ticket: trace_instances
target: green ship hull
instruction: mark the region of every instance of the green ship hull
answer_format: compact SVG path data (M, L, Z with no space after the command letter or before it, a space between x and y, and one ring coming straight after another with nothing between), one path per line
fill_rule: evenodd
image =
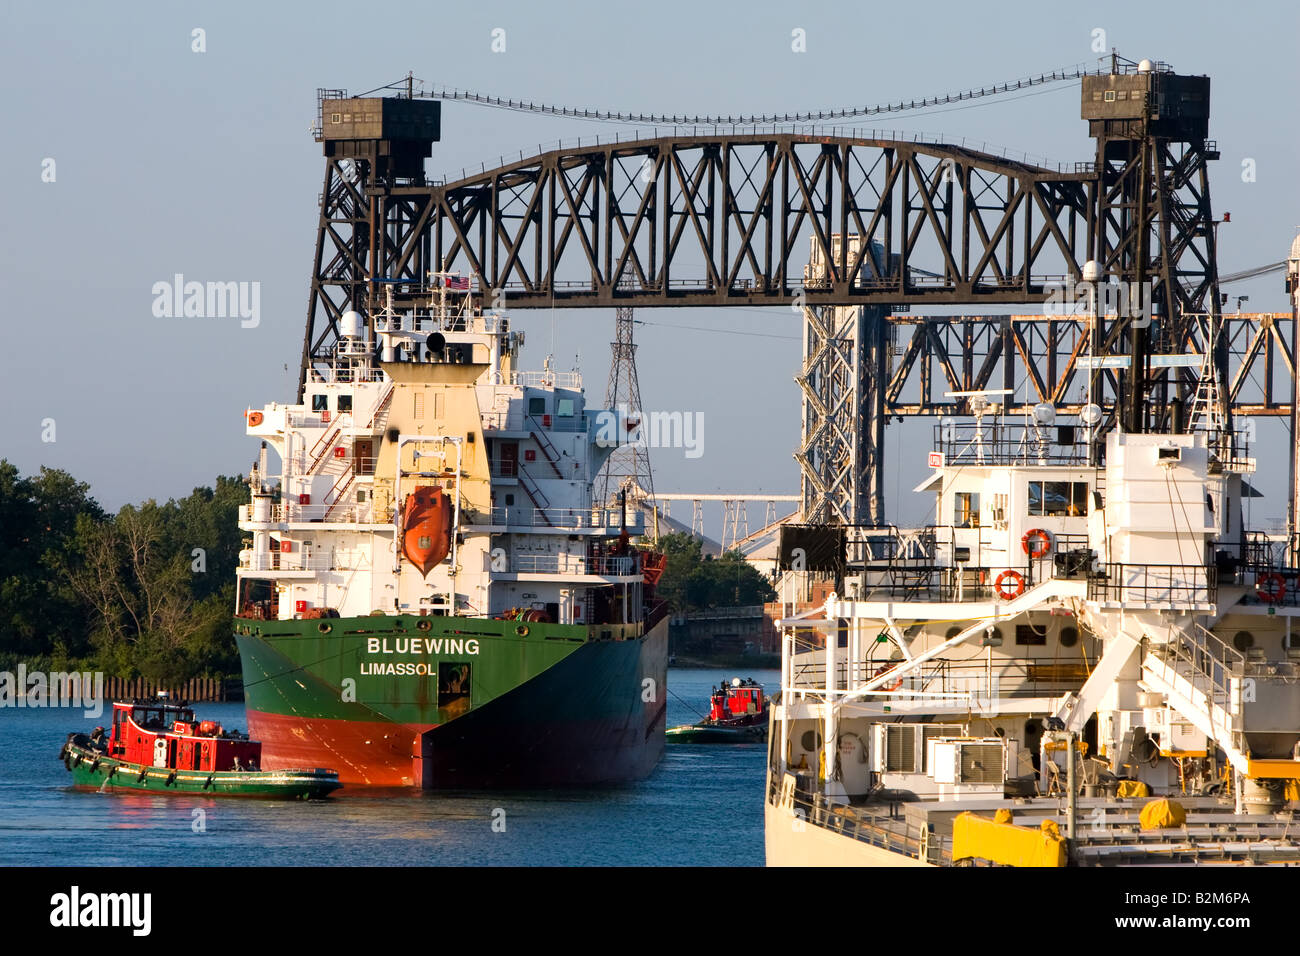
M244 677L249 734L263 743L263 767L327 765L337 768L343 784L397 787L577 786L615 784L645 778L662 756L665 707L667 621L644 633L640 624L569 625L488 618L377 616L312 620L235 621Z
M83 735L75 735L65 745L60 756L71 773L74 787L107 791L120 791L275 799L307 799L322 798L341 787L336 772L324 769L208 772L142 766L111 758L87 745Z

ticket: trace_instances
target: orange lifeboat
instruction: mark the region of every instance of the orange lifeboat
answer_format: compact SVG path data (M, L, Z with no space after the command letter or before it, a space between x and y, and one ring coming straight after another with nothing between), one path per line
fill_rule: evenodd
M402 553L425 576L448 555L451 545L452 505L440 487L421 487L406 497L403 512L403 536Z

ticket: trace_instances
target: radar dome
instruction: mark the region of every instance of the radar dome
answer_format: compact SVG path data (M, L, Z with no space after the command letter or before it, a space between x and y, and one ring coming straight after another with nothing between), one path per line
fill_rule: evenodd
M1147 73L1151 72L1153 68L1153 64L1150 59L1144 58L1138 64L1137 69L1139 73Z
M341 317L340 324L340 333L342 337L359 338L362 336L362 317L357 311L349 310L344 313Z

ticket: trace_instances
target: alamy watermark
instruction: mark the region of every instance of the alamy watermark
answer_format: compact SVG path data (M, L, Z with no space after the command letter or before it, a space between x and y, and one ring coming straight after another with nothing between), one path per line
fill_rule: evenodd
M635 445L651 448L681 448L685 450L685 457L694 459L703 456L703 437L704 425L702 412L659 411L631 410L623 403L614 410L602 410L595 415L597 430L595 441L600 447L616 447Z
M207 282L187 281L182 274L177 273L171 282L161 281L154 283L151 290L154 297L152 312L157 318L240 318L242 328L256 328L260 323L260 281L211 281Z
M16 672L0 671L0 708L36 708L81 707L86 718L98 718L104 711L103 672L28 672L24 664L19 664Z
M1139 328L1149 327L1152 319L1152 287L1150 282L1136 283L1093 283L1082 281L1076 283L1062 282L1048 284L1049 295L1044 303L1044 315L1090 315L1094 310L1101 316L1111 315L1132 320L1132 326Z

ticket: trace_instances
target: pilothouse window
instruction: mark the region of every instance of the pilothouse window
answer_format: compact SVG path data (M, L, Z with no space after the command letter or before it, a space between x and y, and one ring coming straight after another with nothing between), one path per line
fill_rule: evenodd
M1088 486L1086 482L1031 481L1028 485L1028 515L1033 516L1066 517L1082 516L1088 514Z

